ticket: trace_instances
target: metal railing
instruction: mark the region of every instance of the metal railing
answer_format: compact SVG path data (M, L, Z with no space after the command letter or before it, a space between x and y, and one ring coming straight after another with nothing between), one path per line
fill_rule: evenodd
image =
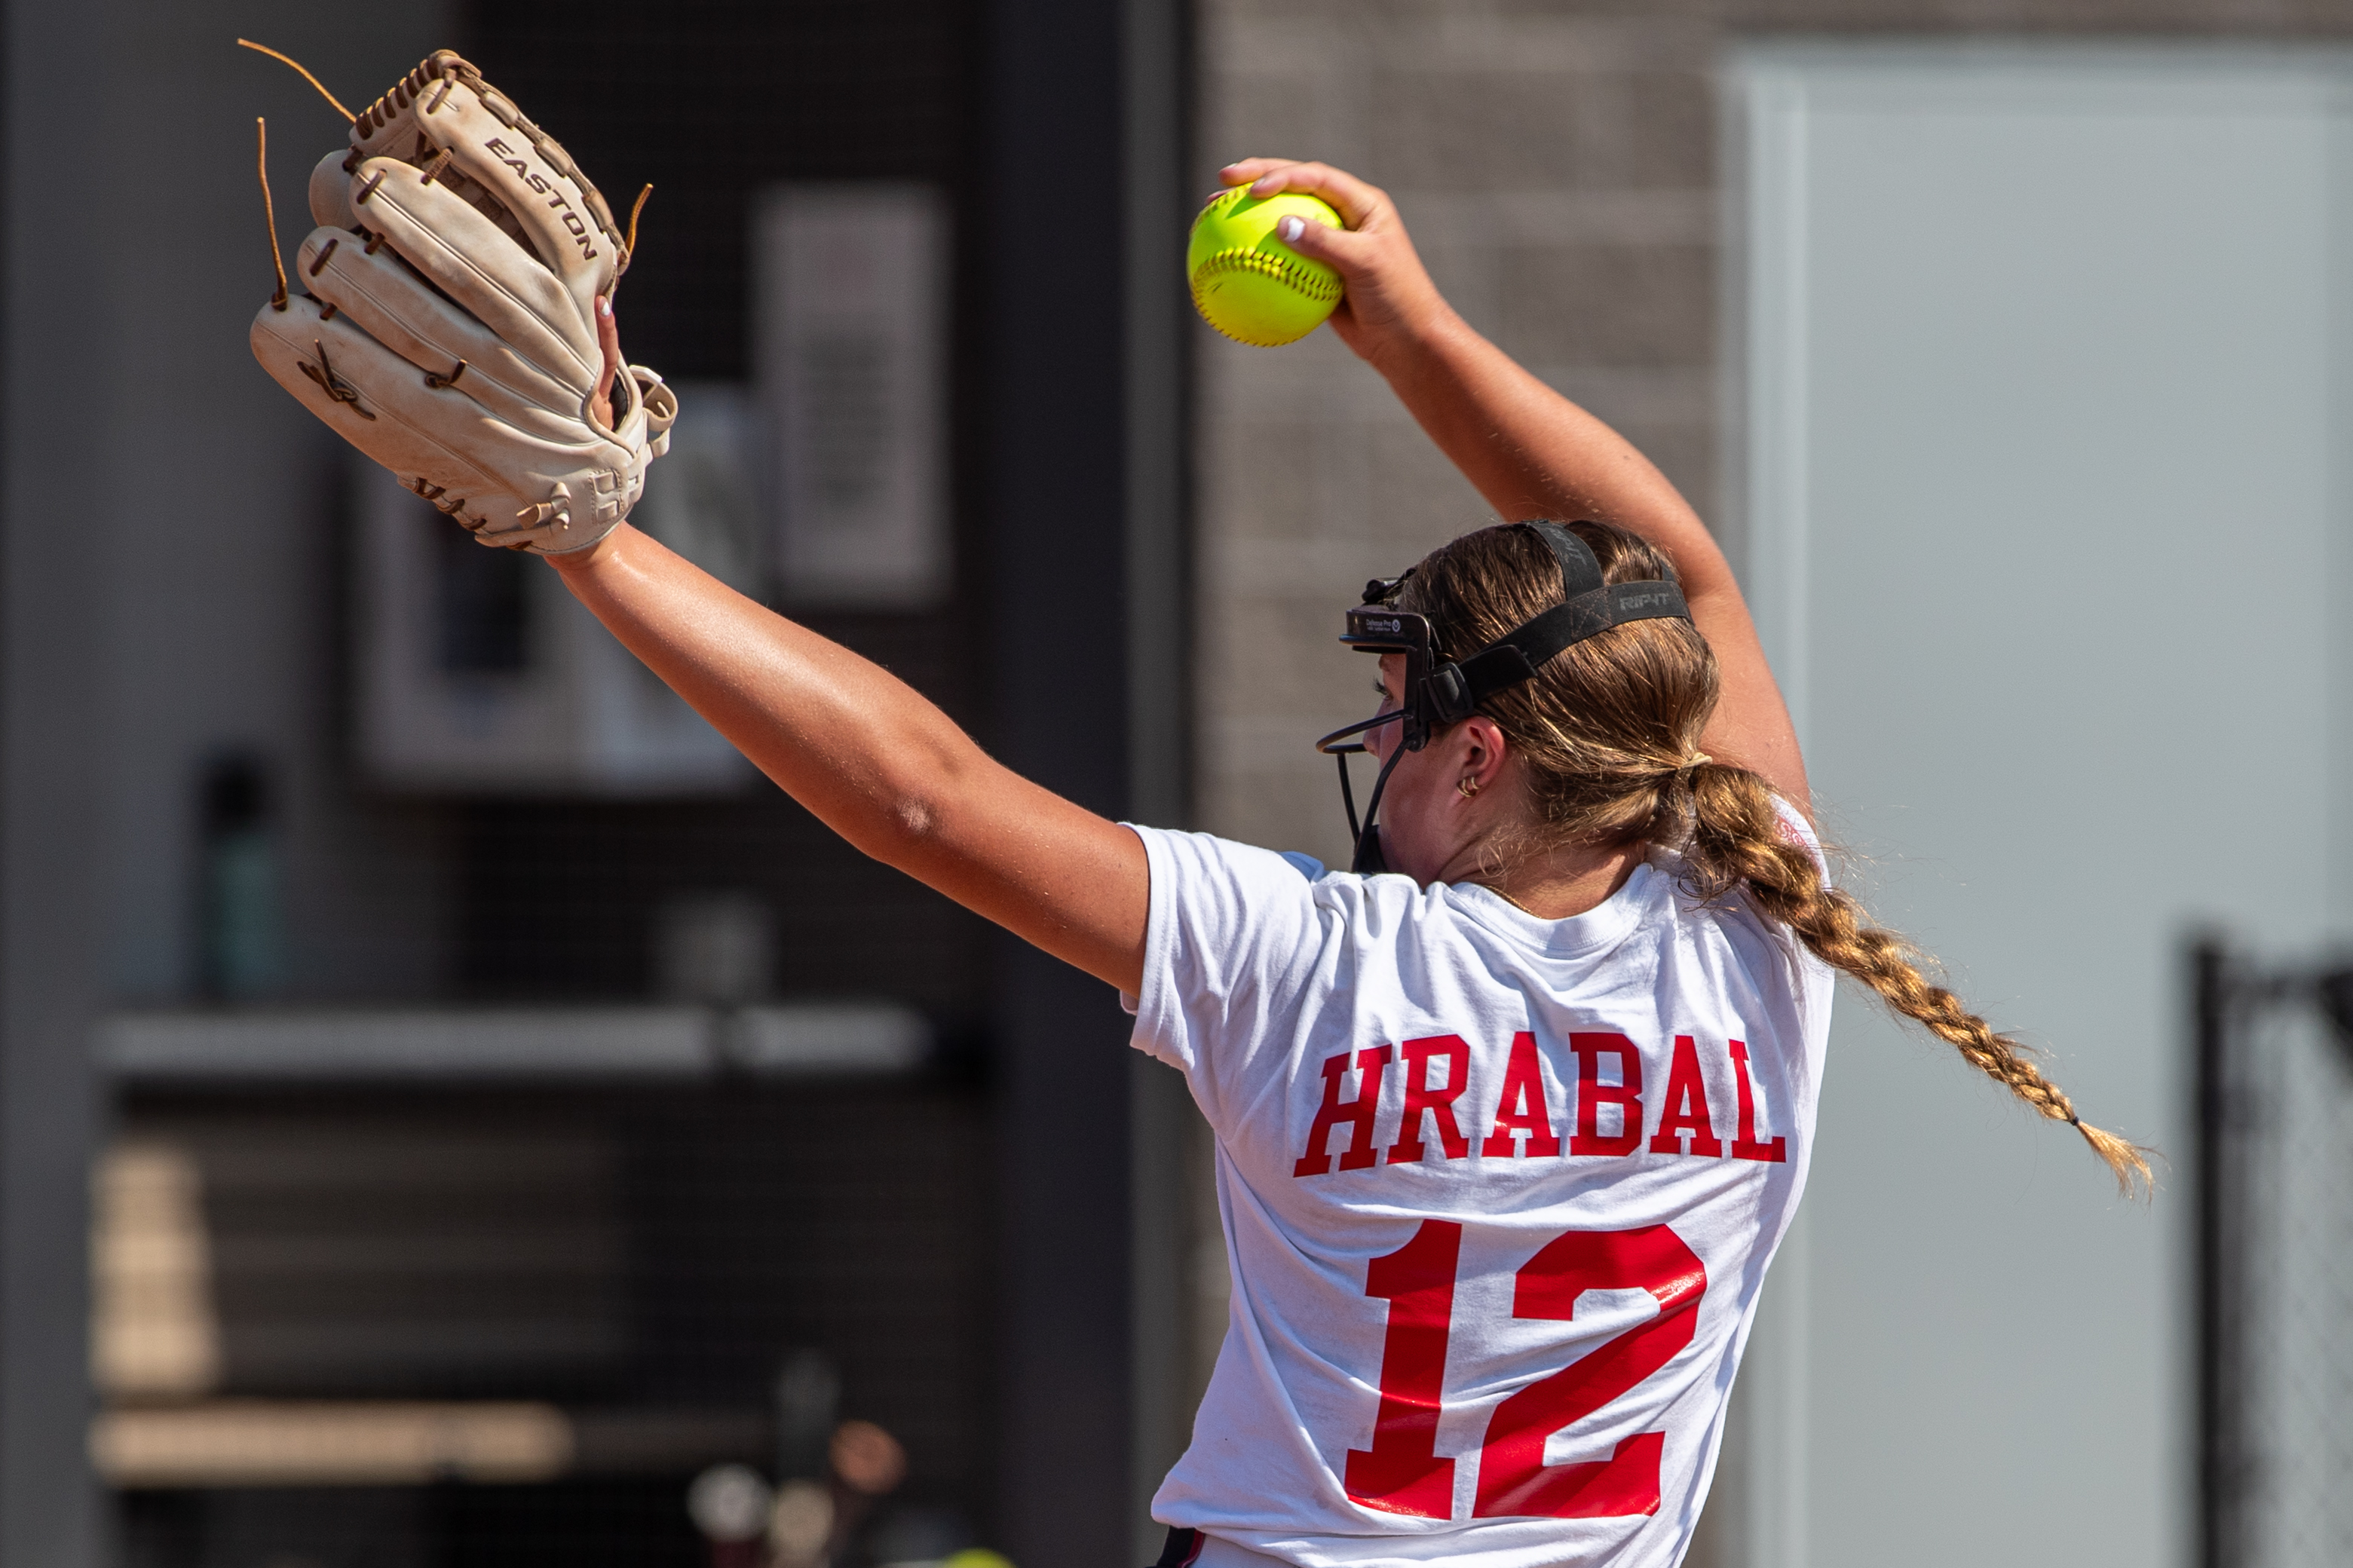
M915 1071L931 1059L935 1044L930 1021L912 1007L886 1002L832 1002L716 1008L692 1005L474 1008L227 1008L121 1013L101 1021L96 1042L97 1065L118 1085L139 1087L257 1085L272 1082L687 1081L733 1074L763 1078L893 1074Z

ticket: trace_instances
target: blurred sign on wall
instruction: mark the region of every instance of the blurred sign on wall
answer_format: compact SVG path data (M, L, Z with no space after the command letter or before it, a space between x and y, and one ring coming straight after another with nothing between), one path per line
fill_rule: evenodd
M754 353L775 503L775 572L782 600L792 606L920 611L944 601L951 587L946 460L949 218L944 193L919 183L785 183L757 195L753 217L757 315Z
M767 567L752 458L755 408L748 389L735 382L674 382L681 416L672 431L669 452L649 468L645 492L631 514L630 522L730 586L754 598L765 598Z
M529 555L483 548L374 465L356 465L361 592L357 593L359 750L364 772L380 786L423 793L527 793L621 797L732 793L753 777L749 765L715 731L646 669L568 594L552 568ZM726 508L685 502L655 507L649 526L726 542ZM681 468L689 492L724 467L698 438ZM728 576L737 558L713 548L713 570ZM674 478L657 463L649 492Z

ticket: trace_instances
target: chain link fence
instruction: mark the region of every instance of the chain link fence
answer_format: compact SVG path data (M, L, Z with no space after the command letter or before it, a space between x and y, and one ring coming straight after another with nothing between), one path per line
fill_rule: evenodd
M2271 966L2210 939L2191 953L2200 1111L2200 1428L2205 1568L2334 1568L2353 1562L2353 968Z

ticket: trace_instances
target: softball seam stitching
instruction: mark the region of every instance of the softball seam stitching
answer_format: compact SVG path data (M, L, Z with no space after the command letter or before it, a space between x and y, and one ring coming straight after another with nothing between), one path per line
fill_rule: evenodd
M1211 254L1194 269L1191 281L1197 299L1205 279L1237 271L1260 273L1278 280L1315 301L1337 300L1345 290L1341 280L1318 269L1312 271L1300 259L1253 248L1232 247Z

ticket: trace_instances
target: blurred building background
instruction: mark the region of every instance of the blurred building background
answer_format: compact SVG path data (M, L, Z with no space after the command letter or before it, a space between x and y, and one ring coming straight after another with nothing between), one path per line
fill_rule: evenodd
M850 851L739 767L524 563L457 542L267 382L243 342L269 279L249 121L268 116L280 243L299 244L304 174L343 134L332 110L239 35L290 51L355 105L438 44L454 44L565 143L617 206L656 184L620 307L629 354L681 384L687 420L640 520L714 570L903 673L1014 764L1099 809L1342 858L1328 766L1307 742L1364 708L1364 672L1330 641L1353 586L1487 519L1482 506L1329 332L1282 353L1238 348L1190 321L1176 268L1184 223L1223 161L1252 153L1327 158L1388 188L1442 287L1476 328L1630 434L1724 531L1799 710L1825 809L1881 907L1956 960L1969 995L2051 1045L2086 1111L2177 1152L2153 1212L2112 1206L2079 1152L1848 1002L1807 1221L1778 1267L1694 1564L2182 1561L2199 1552L2189 1205L2192 1102L2174 947L2206 921L2290 954L2346 930L2344 656L2327 605L2343 565L2348 9L2231 0L1626 5L1285 0L906 0L638 7L469 0L331 17L279 4L8 5L6 488L0 569L0 1564L260 1568L713 1562L685 1497L713 1466L816 1478L836 1422L881 1425L907 1462L848 1554L908 1563L986 1543L1034 1568L1151 1554L1143 1501L1180 1445L1224 1320L1224 1277L1200 1134L1173 1076L1130 1057L1112 999ZM2281 1487L2332 1473L2344 1287L2321 1279L2293 1307L2305 1423ZM2317 1507L2241 1562L2343 1562L2341 1524ZM2306 1103L2345 1091L2321 1051L2297 1068Z
M141 5L10 12L8 174L10 253L9 632L11 776L0 1138L0 1563L177 1565L706 1563L687 1484L715 1466L832 1486L837 1424L879 1426L905 1465L838 1560L923 1562L984 1543L1033 1563L1124 1556L1141 1536L1135 1482L1182 1441L1181 1084L1127 1052L1117 1002L845 848L749 771L523 560L463 547L253 372L245 327L270 285L253 118L267 115L280 242L295 257L310 167L344 137L335 111L241 35L287 51L360 107L438 44L459 46L565 143L621 209L656 183L621 309L633 358L663 370L698 411L645 523L710 567L901 671L1016 764L1105 812L1182 819L1182 286L1164 261L1148 293L1129 288L1124 224L1071 217L1064 191L1122 192L1152 234L1181 233L1183 18L1172 5L550 5L489 0L363 16L269 5ZM205 171L156 182L135 121ZM69 99L125 131L60 136L52 116ZM137 232L180 258L143 280L121 244ZM64 331L63 300L93 301L96 337ZM1153 613L1127 613L1128 572L1152 583Z

